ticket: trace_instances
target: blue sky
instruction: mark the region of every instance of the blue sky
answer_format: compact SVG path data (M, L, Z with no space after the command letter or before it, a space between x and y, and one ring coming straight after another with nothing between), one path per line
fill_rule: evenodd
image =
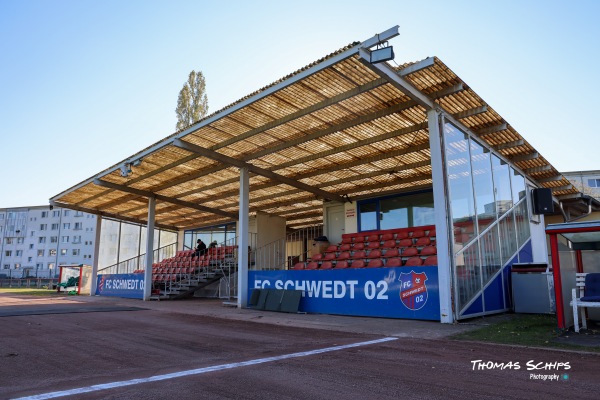
M192 69L204 71L211 113L351 42L363 40L394 25L400 25L401 35L392 41L398 64L437 55L515 128L560 171L599 169L596 116L600 106L600 83L596 76L600 59L599 1L377 1L183 1L0 0L0 161L0 208L48 204L48 199L173 133L176 125L175 109L178 92Z

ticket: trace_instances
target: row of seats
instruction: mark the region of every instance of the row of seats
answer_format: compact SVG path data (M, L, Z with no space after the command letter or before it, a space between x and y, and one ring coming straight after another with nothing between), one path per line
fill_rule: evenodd
M226 256L233 256L237 247L235 246L222 246L218 247L207 248L205 251L205 255L213 257L218 257L222 258ZM190 261L197 257L195 255L195 250L180 250L182 251L177 251L175 256L169 259L175 261Z
M402 249L396 248L390 248L386 250L373 249L368 252L364 250L352 251L342 251L338 253L334 252L318 253L311 258L311 261L323 261L357 259L366 259L364 260L384 258L401 257L406 258L416 256L428 256L437 254L437 248L434 246L426 246L420 249L416 247L410 247Z
M417 247L421 248L423 247L435 245L435 239L425 236L417 239L407 238L398 240L394 239L387 240L382 242L378 241L350 243L342 243L339 245L331 245L326 248L325 253L336 253L348 251L373 250L376 249L387 249Z
M433 255L425 258L419 257L417 256L408 258L405 261L400 258L374 259L369 260L368 262L362 259L356 259L351 261L345 260L340 260L324 261L320 262L316 261L312 261L307 263L301 262L295 264L293 268L295 270L318 270L356 268L370 268L393 267L399 267L404 266L408 267L415 266L437 266L437 255Z
M424 237L435 238L436 234L434 226L423 226L416 228L407 228L387 230L355 233L342 235L342 244L347 244L365 242L369 243L374 242L384 242L390 240L395 240L399 241L405 239L413 239L415 240Z

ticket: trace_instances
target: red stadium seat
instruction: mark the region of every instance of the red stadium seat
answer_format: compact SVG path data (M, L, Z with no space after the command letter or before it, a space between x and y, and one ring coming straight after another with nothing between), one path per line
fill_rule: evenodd
M408 238L400 240L397 246L400 247L410 247L414 244L413 243L412 239Z
M390 249L388 249L383 256L383 257L387 258L394 257L399 257L400 255L398 249L394 248Z
M367 237L366 241L369 242L379 242L380 238L379 234L371 234Z
M324 261L321 266L320 269L324 270L327 269L332 269L333 267L333 265L331 261Z
M402 262L400 258L388 258L386 262L386 267L398 267L402 266Z
M386 240L383 245L382 247L385 248L394 248L398 245L397 244L395 240Z
M350 258L355 259L364 259L368 256L366 256L366 252L363 250L359 250L361 251L355 251Z
M436 255L432 255L432 256L427 257L423 263L424 266L437 266L438 264L437 256Z
M396 233L396 239L399 240L405 239L410 237L408 231L404 230Z
M343 235L341 244L351 244L353 239L352 237L344 237L344 235Z
M351 258L350 252L341 252L337 258L337 260L346 260Z
M358 242L360 243L355 243L353 247L353 250L364 250L365 246L364 247L364 242Z
M337 245L330 245L325 252L325 253L329 253L334 252L334 253L338 251L338 249Z
M392 233L386 233L381 235L381 241L395 240L394 239L394 234Z
M336 253L326 253L324 258L321 259L325 260L332 260L336 259Z
M368 246L366 247L369 249L378 249L380 246L380 242L378 241L374 242L369 242Z
M436 229L434 228L430 230L427 235L431 238L432 237L436 237Z
M362 236L356 236L354 237L354 241L355 245L357 243L364 242L365 240L364 236L360 235Z
M350 266L350 268L363 268L365 267L365 263L364 260L360 259L355 259L357 260L353 260Z
M346 251L350 251L352 247L351 244L348 243L340 245L339 249L341 252Z
M349 266L347 261L337 261L335 265L335 269L341 269L348 268Z
M417 256L419 253L417 248L413 247L408 247L410 248L406 248L402 253L402 257L410 257Z
M415 242L415 246L421 247L423 246L427 246L431 244L431 241L429 237L428 236L425 236L418 238L416 244Z
M367 267L370 268L378 268L383 267L383 263L381 259L374 259L370 260Z
M410 257L405 264L405 266L420 266L423 264L423 260L419 257Z
M311 257L312 262L313 261L317 261L323 259L323 255L320 253L318 253L314 255Z
M413 231L412 236L412 238L419 238L425 236L425 231L420 229Z
M308 263L305 269L308 270L314 270L318 268L319 264L317 262L313 261Z
M304 262L299 262L294 265L293 270L302 270L306 267L305 266Z
M375 249L373 250L371 250L368 254L368 258L371 259L377 259L382 257L382 255L381 250Z
M434 246L425 246L421 251L421 256L428 256L437 254L437 248Z

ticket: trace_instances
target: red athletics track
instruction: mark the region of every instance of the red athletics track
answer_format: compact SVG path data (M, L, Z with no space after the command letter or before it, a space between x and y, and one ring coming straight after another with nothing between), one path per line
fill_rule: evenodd
M60 397L82 399L176 399L434 399L438 398L511 399L597 398L600 388L600 355L580 352L563 352L460 342L440 338L414 339L399 321L387 320L397 331L395 340L242 366L162 380ZM347 332L358 319L345 318L347 330L341 323L331 330L283 325L289 316L282 314L236 311L246 319L238 319L226 312L228 319L178 312L177 306L188 311L203 307L203 302L167 302L148 304L129 300L128 306L153 308L148 310L126 311L109 311L114 304L86 300L79 305L85 311L75 313L77 305L58 302L52 310L53 314L0 317L0 398L18 398L141 378L147 378L233 363L249 361L382 339L390 335ZM570 369L535 371L536 375L561 375L558 381L533 380L526 364L530 360L541 365L554 362L569 363ZM473 370L473 360L519 364L520 368ZM324 316L299 316L309 326ZM7 296L0 297L0 313L16 304L6 305ZM268 319L270 323L258 323L247 319L249 314L256 320ZM45 304L27 304L21 307L42 308ZM60 314L60 306L73 307ZM432 331L440 325L427 323ZM374 320L372 326L377 327L380 320Z

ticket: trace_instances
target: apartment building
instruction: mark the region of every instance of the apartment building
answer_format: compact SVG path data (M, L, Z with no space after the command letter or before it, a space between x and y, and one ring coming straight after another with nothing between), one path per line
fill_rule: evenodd
M0 277L46 277L59 275L57 266L69 264L92 264L94 257L97 219L95 215L72 210L46 206L42 206L7 208L0 208Z
M590 170L586 171L580 171L562 172L563 176L567 178L581 193L592 196L598 200L600 200L600 170Z

